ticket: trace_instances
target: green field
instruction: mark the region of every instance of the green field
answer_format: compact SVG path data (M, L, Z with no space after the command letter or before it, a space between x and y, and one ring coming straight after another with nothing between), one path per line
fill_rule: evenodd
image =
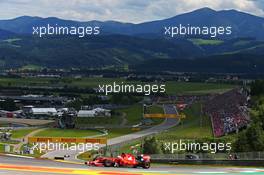
M4 145L0 144L0 152L4 152Z
M97 126L102 125L117 125L121 124L122 120L121 116L114 116L110 117L92 117L94 118L88 117L77 117L76 119L76 123L75 123L77 128L88 127L86 126L93 125L91 126L99 125Z
M176 139L195 139L212 137L212 132L211 123L209 117L205 116L204 116L200 114L201 106L199 103L195 104L191 107L185 110L184 112L187 118L183 120L183 124L177 126L165 133L163 133L157 136L157 138L162 140L166 139L170 140L171 139L175 140Z
M23 138L24 137L35 130L36 129L20 129L18 130L13 130L12 133L12 138L16 138L15 139L19 138Z
M137 124L142 120L143 106L140 104L136 104L132 106L131 106L128 108L117 110L120 112L126 113L127 124L129 125L133 125Z
M63 129L49 128L51 129L47 129L39 132L34 136L43 137L87 137L101 134L103 133L96 130L85 130L69 129Z
M158 106L154 105L152 106L151 106L147 108L148 112L148 113L153 114L163 114L164 112L163 108L162 106ZM154 123L152 124L156 125L161 123L165 120L161 118L153 118L151 119Z
M164 112L163 107L161 106L154 105L147 108L147 109L150 114L163 114Z
M21 70L32 70L37 71L42 69L42 67L37 65L33 65L29 64L31 65L26 65L21 68Z
M218 45L223 43L225 41L219 40L213 40L199 39L190 39L190 42L191 40L194 44L199 45Z
M14 87L27 86L46 86L50 85L50 80L53 80L50 78L51 79L47 78L0 78L0 85L5 87L8 86Z

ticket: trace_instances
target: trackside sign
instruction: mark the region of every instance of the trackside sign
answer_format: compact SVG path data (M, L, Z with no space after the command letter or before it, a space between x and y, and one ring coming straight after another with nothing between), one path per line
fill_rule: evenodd
M29 143L60 143L94 143L103 144L107 144L107 139L105 138L77 138L61 137L29 137L28 140Z

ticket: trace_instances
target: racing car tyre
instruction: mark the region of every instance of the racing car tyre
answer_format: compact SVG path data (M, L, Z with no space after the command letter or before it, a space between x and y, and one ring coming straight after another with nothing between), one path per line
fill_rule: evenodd
M142 167L145 169L149 169L150 167L150 162L146 162L142 164L144 165Z
M109 160L105 160L104 162L104 166L107 167L113 167L114 162L113 164L113 162Z

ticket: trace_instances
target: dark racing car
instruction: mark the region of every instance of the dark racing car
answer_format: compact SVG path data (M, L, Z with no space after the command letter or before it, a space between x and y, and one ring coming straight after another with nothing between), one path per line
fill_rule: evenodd
M136 157L134 156L135 155L122 153L120 156L114 157L103 157L99 156L97 157L92 161L85 162L85 164L89 166L108 167L135 167L133 168L141 167L145 169L151 168L150 167L150 157L151 156L142 154Z

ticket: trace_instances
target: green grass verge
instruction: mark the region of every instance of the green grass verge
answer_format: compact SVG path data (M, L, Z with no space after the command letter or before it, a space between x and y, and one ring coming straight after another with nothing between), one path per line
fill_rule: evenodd
M119 125L122 121L121 117L119 116L112 116L110 117L96 117L92 118L88 117L77 117L76 119L76 123L75 123L77 128L85 127L90 125L94 126L95 125L99 126L100 124L100 126L105 125Z
M22 138L34 131L36 129L20 129L18 130L13 130L12 133L12 138L17 139L18 138Z
M0 144L0 152L4 152L4 145Z
M131 148L132 146L138 150L139 152L143 151L141 149L141 141L132 141L132 142L123 146L118 150L119 154L124 153L122 152L127 153L129 153L134 154L133 150Z
M4 143L0 143L0 153L4 153L5 152L4 147L5 144ZM14 147L11 145L10 147L11 153Z
M148 107L148 113L153 114L163 114L164 112L163 107L155 105ZM152 118L151 120L154 122L153 125L156 125L161 123L165 120L162 118Z
M102 133L96 130L85 130L69 129L63 129L49 128L51 129L47 129L39 132L34 136L41 137L87 137L97 135Z
M212 133L211 123L209 117L201 115L201 113L200 115L201 107L200 103L196 103L198 104L195 104L191 107L185 110L184 112L186 116L186 119L184 119L182 124L178 126L177 126L165 133L163 133L159 135L157 135L157 138L161 140L168 140L173 139L171 140L180 139L193 139L206 138L210 138L213 136Z
M150 114L159 114L159 113L163 114L164 112L163 107L161 106L154 105L147 108L147 109Z
M142 119L143 107L141 104L136 104L134 105L133 105L127 108L118 110L118 111L122 113L126 113L127 124L130 125L138 124Z
M136 131L134 131L130 128L110 128L112 129L108 129L108 135L106 136L102 136L105 138L109 139L125 135L135 132Z

